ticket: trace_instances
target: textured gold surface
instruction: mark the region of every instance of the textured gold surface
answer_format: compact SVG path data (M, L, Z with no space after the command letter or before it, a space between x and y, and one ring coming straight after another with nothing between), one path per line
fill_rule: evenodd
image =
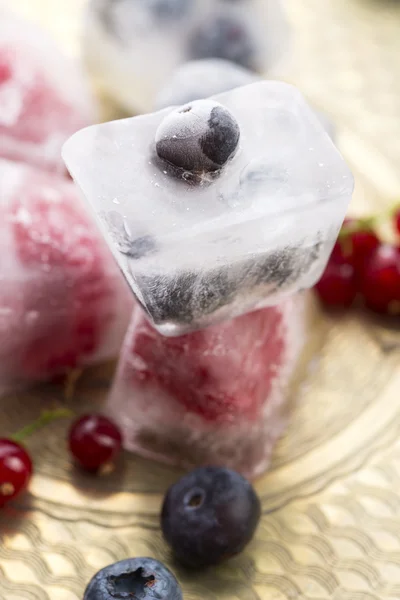
M353 314L338 320L321 315L317 309L311 344L319 350L296 397L298 401L289 431L277 450L271 471L256 484L263 501L264 513L258 536L243 555L197 579L173 566L185 590L185 599L294 600L398 600L400 596L400 334L384 325ZM131 555L152 555L170 564L170 556L159 534L158 515L163 489L178 476L176 471L127 455L115 472L100 479L81 476L71 466L64 446L65 424L59 422L29 442L37 467L30 494L0 514L0 600L81 600L84 587L93 573L104 565ZM325 109L339 125L339 144L358 176L354 207L361 212L386 206L400 193L400 2L361 0L288 0L288 9L296 34L296 51L290 76L316 105ZM11 0L7 3L51 30L69 52L77 52L82 0ZM1 426L7 434L35 417L38 411L61 397L60 389L44 389L2 400ZM102 403L112 371L103 367L84 375L70 404L80 410Z

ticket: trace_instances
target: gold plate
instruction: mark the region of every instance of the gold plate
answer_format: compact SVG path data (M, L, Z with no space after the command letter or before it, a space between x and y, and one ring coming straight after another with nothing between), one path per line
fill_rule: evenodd
M316 308L310 343L316 354L296 394L296 405L289 430L277 449L271 471L255 483L263 504L263 516L257 537L244 554L196 578L173 566L183 586L186 600L329 600L398 600L400 596L400 336L393 328L353 313L340 318L326 317ZM0 514L0 600L81 600L85 585L97 569L131 555L152 555L171 565L171 557L161 538L158 517L163 492L180 472L126 454L116 471L99 479L80 475L71 465L65 447L65 423L57 423L28 442L37 466L29 493ZM358 176L353 208L362 212L382 209L400 195L400 2L385 0L286 0L295 32L296 51L290 77L319 108L324 108L339 125L338 143ZM71 53L77 52L83 0L10 0L5 3L48 28ZM40 410L63 397L60 389L47 387L2 399L1 424L5 434L34 419ZM99 406L107 393L113 366L89 370L79 382L70 405L78 410Z

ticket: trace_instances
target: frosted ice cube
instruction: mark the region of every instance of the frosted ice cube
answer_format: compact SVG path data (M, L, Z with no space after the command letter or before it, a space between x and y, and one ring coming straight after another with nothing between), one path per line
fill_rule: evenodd
M353 191L353 177L342 157L299 92L290 85L274 82L260 82L217 96L215 101L198 101L177 109L168 109L152 114L90 127L72 137L64 147L64 155L69 169L98 215L102 229L133 291L158 329L166 335L179 335L258 308L279 303L284 297L314 284L323 271L346 212ZM177 161L187 166L201 167L202 159L209 172L193 173L175 167L157 156L156 137L165 156L175 147ZM224 166L218 170L218 162L224 159L232 141L231 132L222 118L226 113L239 125L240 135L238 146ZM188 126L192 118L201 139L196 139ZM170 130L171 146L162 136ZM174 135L174 121L181 127ZM223 144L216 143L220 134Z
M155 103L154 109L158 110L175 105L182 105L195 100L207 98L236 88L256 82L260 79L258 75L232 62L221 59L204 59L202 60L190 61L178 67L158 94Z
M88 9L84 39L84 49L89 69L105 92L132 113L152 111L158 91L167 84L175 68L189 60L219 58L232 61L244 67L264 74L269 73L280 64L289 44L288 26L279 0L91 0Z
M132 309L131 295L92 219L81 200L77 187L70 180L16 163L0 160L0 392L15 386L45 379L79 366L115 357L119 351Z
M200 99L204 99L236 88L262 80L259 76L251 71L229 61L218 59L204 59L196 61L190 61L178 67L169 79L168 83L160 91L156 99L154 109L158 110L175 105L180 105ZM333 141L336 137L335 126L325 113L315 109L316 115Z
M61 147L65 140L76 131L93 122L93 107L88 88L76 64L62 55L56 45L43 31L32 24L7 13L0 8L0 157L25 162L56 171L66 171L61 156Z
M206 329L177 338L166 338L151 328L141 308L135 308L107 406L108 413L122 426L126 448L157 460L187 467L209 464L228 466L250 477L258 475L268 467L274 445L284 430L289 415L287 387L292 378L305 337L306 316L303 296L296 295L278 306L263 309Z

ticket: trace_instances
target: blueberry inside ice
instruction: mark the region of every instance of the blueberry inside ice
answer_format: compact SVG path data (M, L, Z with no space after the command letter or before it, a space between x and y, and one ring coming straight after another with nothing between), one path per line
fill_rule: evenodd
M252 70L255 68L255 54L254 43L249 32L245 26L236 19L228 16L219 16L216 18L204 21L194 32L190 41L188 54L189 53L191 59L217 58L225 59Z
M161 123L156 133L156 150L159 157L176 167L195 173L212 172L222 168L237 150L240 136L239 126L234 116L223 106L217 102L210 100L198 100L173 111Z

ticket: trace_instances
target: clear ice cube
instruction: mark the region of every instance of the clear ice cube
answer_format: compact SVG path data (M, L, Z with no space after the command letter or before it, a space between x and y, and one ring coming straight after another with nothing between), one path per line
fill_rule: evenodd
M299 92L290 85L274 82L260 82L214 97L219 111L228 112L239 126L240 136L237 150L221 169L198 175L175 168L157 156L155 145L156 135L171 129L171 122L194 118L201 135L203 126L215 133L214 126L198 117L205 109L204 100L176 109L169 108L156 113L90 127L74 135L64 147L64 156L70 171L99 217L101 227L130 286L157 329L166 335L180 335L262 307L274 305L299 290L313 286L323 272L345 215L353 191L353 177L344 160ZM172 137L179 150L192 139L183 134ZM201 147L195 140L190 152L180 152L179 157L182 161L193 159L192 149ZM226 144L214 145L212 151L226 150ZM200 141L208 140L207 133Z
M270 73L278 68L288 50L290 37L288 25L279 0L117 0L91 0L87 13L84 40L84 50L89 69L105 92L132 114L153 111L155 99L160 89L167 84L175 68L188 61L206 58L219 58L232 61L248 69L264 74Z
M0 158L25 162L55 171L64 172L65 168L61 156L61 148L66 139L76 131L93 122L94 109L87 84L75 63L61 54L55 42L49 38L45 32L31 23L7 13L0 8Z
M140 307L135 308L130 326L124 342L117 372L106 408L109 413L122 427L126 449L163 462L188 467L210 464L228 466L251 478L260 474L268 467L274 445L283 432L289 416L288 386L293 379L300 351L305 340L306 314L303 295L295 295L278 306L266 308L182 337L168 338L153 330Z
M76 367L117 356L128 324L132 307L131 295L107 247L99 233L93 218L87 211L76 186L65 178L17 163L0 160L0 393L17 386L47 379Z

